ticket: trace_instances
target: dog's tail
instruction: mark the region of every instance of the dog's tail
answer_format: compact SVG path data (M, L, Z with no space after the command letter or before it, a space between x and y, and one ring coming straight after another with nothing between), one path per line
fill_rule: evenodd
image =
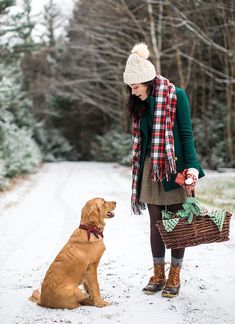
M34 290L31 297L28 298L29 300L34 302L38 304L40 303L40 299L41 295L39 289L35 290Z

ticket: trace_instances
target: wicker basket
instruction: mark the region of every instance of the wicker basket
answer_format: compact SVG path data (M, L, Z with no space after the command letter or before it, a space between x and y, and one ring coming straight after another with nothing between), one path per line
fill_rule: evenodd
M202 217L200 216L194 218L191 224L188 224L187 219L181 219L174 229L170 232L166 231L162 221L158 221L156 225L165 244L166 248L173 249L183 248L197 245L202 244L218 242L221 242L229 240L229 227L231 215L228 211L226 215L223 226L222 231L219 231L217 227L207 215Z

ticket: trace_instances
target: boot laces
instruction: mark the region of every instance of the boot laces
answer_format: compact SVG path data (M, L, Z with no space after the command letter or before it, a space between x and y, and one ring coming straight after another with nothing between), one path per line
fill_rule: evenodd
M164 275L164 264L157 264L155 265L154 266L154 275L158 277L163 277Z
M170 270L169 277L167 281L167 284L173 285L174 286L178 286L179 284L179 272L180 268L175 267L171 267Z
M164 264L155 264L154 267L154 277L153 275L150 279L150 282L154 283L159 281L164 280L165 276Z

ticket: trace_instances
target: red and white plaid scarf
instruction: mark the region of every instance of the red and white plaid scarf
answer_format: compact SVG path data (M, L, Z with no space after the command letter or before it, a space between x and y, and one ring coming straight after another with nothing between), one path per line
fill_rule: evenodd
M155 98L155 105L152 129L151 149L150 156L150 173L153 181L161 181L164 179L169 180L171 174L176 173L176 169L174 149L174 145L173 130L177 99L174 85L167 79L159 75L156 77ZM134 120L132 128L132 139L133 143L132 150L133 157L132 168L132 190L131 203L133 214L141 214L141 209L145 209L145 204L140 202L139 201L140 179L141 142L140 121Z

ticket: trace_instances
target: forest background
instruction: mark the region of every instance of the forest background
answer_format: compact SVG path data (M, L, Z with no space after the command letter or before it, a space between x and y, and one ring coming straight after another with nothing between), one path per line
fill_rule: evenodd
M0 189L8 185L10 179L21 174L31 172L44 161L54 161L63 160L76 161L80 160L115 161L129 166L131 159L131 137L130 132L131 122L125 106L128 91L123 83L122 76L127 57L135 42L145 42L150 46L151 59L159 73L171 80L174 84L185 89L190 101L196 149L203 167L208 169L231 168L235 167L235 149L234 145L235 125L235 2L231 0L83 0L73 1L73 10L66 24L65 30L61 28L67 18L63 9L53 0L49 0L37 16L32 12L32 0L22 0L18 10L12 10L15 4L14 0L0 0Z

